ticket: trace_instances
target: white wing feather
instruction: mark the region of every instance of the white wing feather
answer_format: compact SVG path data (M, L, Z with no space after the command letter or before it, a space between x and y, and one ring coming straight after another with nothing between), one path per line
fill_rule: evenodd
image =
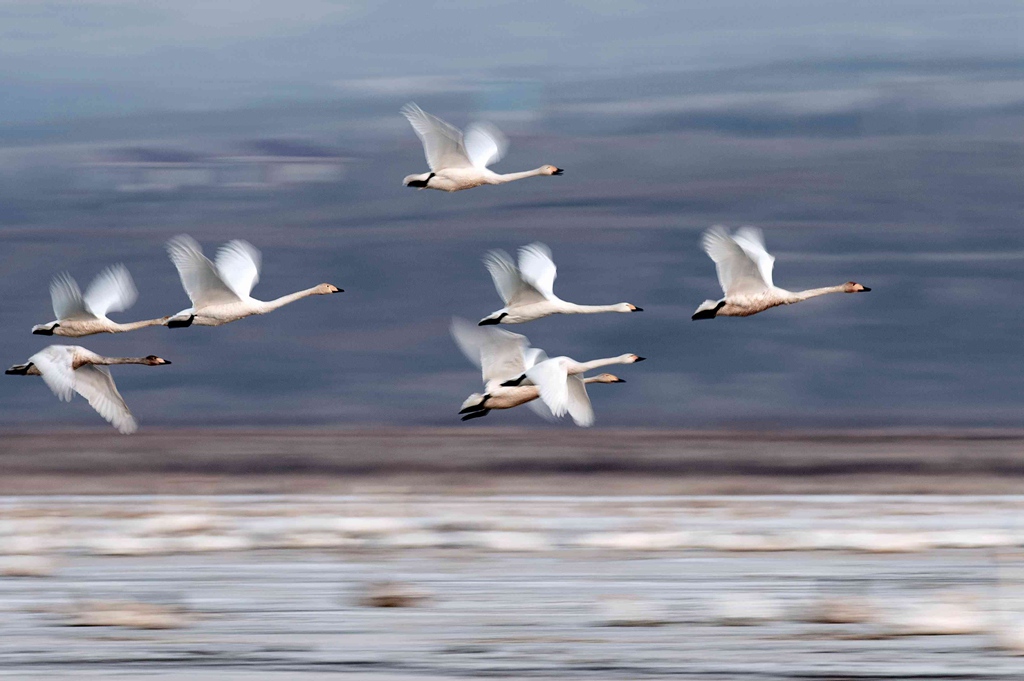
M90 364L86 364L74 371L74 390L88 401L95 411L123 434L130 434L138 429L137 423L119 392L107 367Z
M524 280L520 271L513 262L509 255L503 251L495 250L487 253L484 259L485 265L491 275L495 287L506 306L529 304L546 300L545 296L533 286Z
M569 409L569 399L568 376L565 367L558 357L540 363L527 370L526 375L539 389L540 397L555 417L563 417Z
M407 119L422 142L429 167L435 172L445 168L473 167L473 164L468 155L464 145L462 132L457 128L438 118L425 112L414 103L409 103L402 108L401 112Z
M215 266L220 279L240 298L247 298L258 281L261 264L261 254L254 246L243 240L233 240L221 246L216 255Z
M545 244L537 242L526 246L519 250L519 270L522 279L538 291L547 299L554 299L553 286L557 273L556 267L552 260L550 250Z
M131 307L137 299L138 293L131 276L124 264L116 264L105 269L93 279L83 297L85 305L90 312L97 317L106 317L107 313L123 311Z
M576 425L586 427L593 425L595 419L594 412L582 376L578 375L567 376L568 398L567 407L569 413Z
M73 358L74 350L72 346L53 345L47 347L30 357L28 361L38 369L45 383L61 401L70 401L73 395L75 380L73 366Z
M95 317L87 309L82 294L75 280L67 273L61 273L52 280L50 286L51 301L56 320L91 319Z
M719 282L726 296L735 295L755 295L768 290L769 285L765 280L757 264L743 248L721 226L715 226L704 233L701 244L709 256L715 263Z
M171 239L167 245L168 254L178 271L181 282L196 309L211 305L240 302L240 298L221 278L213 263L203 255L201 247L193 238L187 235L180 235Z
M757 265L762 278L769 287L773 286L773 270L775 258L767 252L762 230L756 227L746 226L737 230L732 238L747 254Z
M529 349L529 341L525 336L490 327L480 327L462 319L453 318L450 329L453 338L467 359L482 370L482 377L485 384L495 381L499 383L521 376L526 370L526 352L532 357L541 350Z
M470 161L475 168L483 169L490 165L499 161L504 155L508 146L507 139L496 126L488 123L474 123L467 128L463 142L463 146Z

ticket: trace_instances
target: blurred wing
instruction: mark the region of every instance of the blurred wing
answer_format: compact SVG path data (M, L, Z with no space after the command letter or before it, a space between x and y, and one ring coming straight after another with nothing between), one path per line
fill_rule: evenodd
M407 119L422 142L429 167L436 172L445 168L473 167L464 145L462 132L457 128L436 117L425 112L414 103L409 103L402 108L401 112Z
M725 295L749 295L762 293L768 289L768 285L763 278L757 265L740 245L721 226L716 226L704 233L702 240L703 248L715 263L719 281Z
M465 151L473 166L482 169L500 160L504 155L508 146L507 139L496 126L486 123L476 123L468 126L463 142Z
M747 226L738 229L732 239L738 244L757 265L762 278L769 287L773 286L773 270L775 258L767 252L762 230L756 227Z
M107 367L89 364L82 366L74 372L74 390L87 400L94 410L123 434L130 434L137 430L137 423L117 389Z
M553 286L557 272L548 247L544 244L537 242L524 247L519 250L519 270L523 279L547 299L554 299Z
M110 312L124 311L132 306L138 297L138 293L131 276L124 264L117 264L107 268L93 279L84 295L84 301L88 310L97 317L104 317Z
M501 382L521 376L526 370L524 354L529 349L529 340L524 336L491 327L480 327L462 319L453 318L451 329L452 336L463 353L473 364L481 368L485 385L491 381Z
M261 256L259 251L249 243L243 240L233 240L221 246L216 255L215 266L220 279L240 298L247 298L258 281L261 262Z
M70 401L73 395L75 380L72 364L74 350L69 346L54 345L45 348L29 358L29 363L34 364L39 371L45 383L62 401Z
M224 283L215 267L203 254L200 245L189 235L180 235L171 239L167 245L169 256L177 269L183 286L192 302L194 307L199 308L211 305L239 302L240 298L233 290Z
M548 359L545 351L539 348L526 348L524 352L524 358L525 368L528 369Z
M568 376L566 370L556 358L542 362L527 370L527 377L539 388L541 400L545 403L555 417L562 417L568 411L569 401Z
M568 412L577 426L586 427L593 425L595 419L593 409L582 377L578 375L567 376L568 400L567 404Z
M51 303L57 320L86 319L91 319L95 316L87 310L83 297L76 281L68 273L61 273L52 280L50 286Z
M498 249L487 253L484 259L484 263L490 274L497 290L505 305L522 305L546 300L545 296L523 279L520 272L507 253Z
M556 420L550 409L547 406L541 399L535 399L526 403L528 408L545 421L552 422Z

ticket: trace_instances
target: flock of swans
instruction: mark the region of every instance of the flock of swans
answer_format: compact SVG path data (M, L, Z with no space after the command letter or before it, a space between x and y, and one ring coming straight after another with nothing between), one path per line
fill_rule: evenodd
M542 349L532 347L527 337L493 327L525 323L555 314L634 313L643 309L633 304L583 305L563 301L553 293L556 268L546 245L537 242L519 249L518 263L502 250L488 252L483 261L505 306L474 324L455 317L449 330L462 353L481 370L485 392L469 395L460 411L463 421L485 416L492 410L527 405L546 419L570 416L578 426L592 426L595 416L586 388L588 384L626 382L609 372L586 378L585 373L608 365L640 363L644 358L632 353L582 363L566 356L548 357ZM180 234L167 243L168 254L192 305L174 315L126 323L115 322L106 315L130 309L139 295L125 265L109 266L94 279L83 294L75 280L65 272L52 279L50 293L55 320L32 327L32 334L75 338L101 333L121 333L148 327L218 326L255 315L262 315L305 297L342 292L337 286L325 283L268 301L255 300L250 294L260 278L261 252L244 240L232 240L219 248L212 262L192 237ZM871 290L855 282L792 293L773 284L774 257L767 252L761 230L746 226L732 233L717 225L703 234L702 247L714 262L724 298L704 301L691 317L696 320L727 316L747 316L829 293L857 293ZM423 145L430 172L406 176L404 186L453 192L488 184L496 185L530 177L563 175L563 170L551 164L519 173L498 174L488 169L507 149L507 139L494 125L474 124L464 132L410 103L401 110ZM119 364L170 365L161 357L105 357L74 345L50 345L4 373L39 377L64 402L77 393L121 433L133 433L138 426L106 367Z

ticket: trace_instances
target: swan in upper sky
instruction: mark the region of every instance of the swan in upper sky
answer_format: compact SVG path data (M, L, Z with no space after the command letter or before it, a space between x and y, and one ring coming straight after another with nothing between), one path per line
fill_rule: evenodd
M579 305L561 300L553 292L553 286L556 276L556 267L551 258L550 250L543 243L534 243L519 249L519 263L518 268L508 254L500 250L491 251L485 257L484 262L505 305L480 321L479 325L523 323L558 313L567 314L584 314L608 312L639 312L643 309L626 302L609 305Z
M66 272L52 279L50 286L51 303L57 320L44 324L34 325L32 334L79 337L100 333L119 333L162 324L167 317L127 323L117 323L107 318L107 313L123 311L131 307L137 299L137 291L130 274L122 263L107 268L94 278L83 296L76 281Z
M414 103L409 103L400 111L408 120L421 140L431 172L411 175L404 178L403 184L410 187L434 189L453 192L483 185L495 185L534 176L562 175L564 170L552 165L545 165L533 170L514 173L497 174L486 167L498 161L504 154L507 147L507 139L495 126L482 123L471 124L464 135L459 129L424 111Z
M457 317L451 324L451 334L466 357L481 369L486 393L474 393L465 400L459 413L464 415L462 421L485 416L493 409L508 409L527 403L537 414L549 419L553 414L541 403L534 402L540 395L540 388L534 384L502 385L507 381L518 380L537 363L545 360L546 356L542 349L532 348L525 336L498 329L483 329ZM619 383L626 382L611 374L603 374L585 379L584 383Z
M537 387L542 401L557 418L568 412L577 425L585 427L592 425L594 421L594 414L582 374L589 370L614 364L631 364L646 359L633 354L626 354L617 357L594 360L587 362L578 362L566 356L557 357L538 362L526 369L525 375L501 385L515 384L525 379Z
M264 314L305 297L342 292L338 287L326 283L269 301L261 301L251 297L250 292L258 281L261 259L260 252L245 240L234 240L222 245L217 251L215 264L204 256L198 243L189 235L179 235L168 242L167 249L171 259L177 269L183 286L194 306L169 318L165 323L168 327L184 327L192 325L217 326L253 315Z
M62 401L70 401L74 392L84 397L95 410L123 434L128 434L137 431L137 423L118 391L107 366L118 364L166 365L172 362L153 355L139 358L123 357L104 357L79 346L51 345L30 357L27 363L13 366L4 372L10 375L38 375Z
M793 292L774 286L772 277L775 258L767 252L762 231L754 227L742 227L731 235L722 226L714 226L703 234L702 246L715 263L719 282L725 294L722 300L707 300L701 304L692 316L693 320L713 318L717 316L749 316L776 306L791 304L829 293L847 293L866 292L872 290L852 281L841 285Z

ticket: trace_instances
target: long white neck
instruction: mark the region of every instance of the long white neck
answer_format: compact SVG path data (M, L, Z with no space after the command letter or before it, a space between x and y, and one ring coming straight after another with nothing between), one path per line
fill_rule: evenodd
M624 311L621 304L601 305L582 305L561 301L560 307L563 313L581 314L591 314L611 312L619 312Z
M500 174L495 173L493 179L496 184L504 183L531 177L550 174L542 167L536 169L514 173Z
M593 360L586 362L577 363L577 369L580 370L574 373L585 373L594 369L609 365L630 363L631 362L623 357L616 357L612 358L608 358Z
M798 302L823 295L834 293L846 293L844 285L832 286L812 289L796 292L788 292L786 303L791 303Z
M114 330L115 333L125 332L147 327L159 325L163 324L169 317L167 317L139 321L128 323L114 323Z
M258 301L258 306L261 313L272 311L303 298L318 294L321 289L317 286L280 297L270 301Z

